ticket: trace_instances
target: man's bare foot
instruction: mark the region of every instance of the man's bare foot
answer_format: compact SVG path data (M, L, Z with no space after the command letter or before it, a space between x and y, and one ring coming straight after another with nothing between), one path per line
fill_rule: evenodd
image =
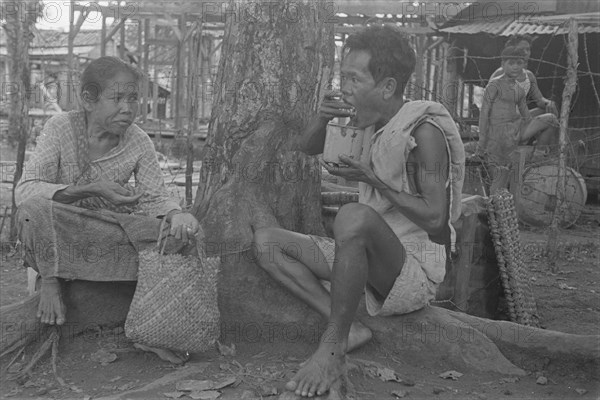
M62 299L62 296L60 283L57 278L42 278L40 290L40 298L37 315L41 322L52 325L56 324L60 325L64 324L65 320L66 309Z
M323 343L311 357L285 386L287 390L294 391L296 395L307 397L320 396L327 392L335 382L343 376L345 372L346 364L345 354L340 351L338 346L331 346Z
M136 343L135 342L134 347L143 351L155 353L160 358L163 360L168 361L174 364L182 364L187 361L187 357L180 356L176 353L170 350L166 349L152 347Z
M348 338L348 347L347 352L353 351L367 343L372 339L372 331L367 327L359 321L355 321L351 325ZM311 359L308 359L299 364L301 368L305 366Z
M347 352L350 352L360 347L370 341L372 337L372 333L370 329L360 322L356 321L351 325L348 337L348 347Z

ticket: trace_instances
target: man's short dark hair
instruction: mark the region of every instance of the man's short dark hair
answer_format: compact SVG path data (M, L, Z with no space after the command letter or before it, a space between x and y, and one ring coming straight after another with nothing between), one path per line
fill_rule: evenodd
M363 50L368 52L371 56L368 67L370 72L377 84L385 78L390 77L395 79L397 83L395 94L397 96L401 96L415 68L416 58L415 53L410 44L407 36L395 27L390 25L374 25L366 28L349 36L346 41L343 48L344 52L348 51Z
M517 46L520 42L524 41L528 42L531 47L533 41L533 37L525 34L526 35L512 35L507 42L506 41L505 47L513 46Z
M507 46L509 47L505 47L501 54L502 60L505 61L509 59L520 59L525 60L526 56L526 52L521 48L519 48L515 46Z

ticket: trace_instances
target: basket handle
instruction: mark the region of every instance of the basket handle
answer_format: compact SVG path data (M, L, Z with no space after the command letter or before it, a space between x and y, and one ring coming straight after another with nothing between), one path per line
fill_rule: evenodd
M160 246L160 242L163 238L163 237L162 233L165 226L166 220L166 216L162 218L159 230L156 248L159 248L159 255L162 255L166 246L167 241L165 236L163 243L161 248Z
M156 247L157 248L159 249L159 255L163 255L166 244L167 241L165 236L162 246L160 244L161 239L163 239L162 234L166 221L166 217L163 217L161 221ZM205 250L200 241L197 240L196 247L197 252L200 259L205 259L207 258Z

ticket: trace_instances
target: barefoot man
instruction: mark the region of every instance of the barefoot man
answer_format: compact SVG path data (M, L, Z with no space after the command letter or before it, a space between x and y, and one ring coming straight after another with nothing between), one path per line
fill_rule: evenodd
M320 154L323 149L327 124L333 118L351 116L351 107L357 112L351 123L360 128L376 126L369 153L357 161L340 154L339 159L345 166L333 167L323 164L331 174L359 182L359 203L346 204L339 210L334 223L334 239L313 236L272 228L257 230L255 240L259 264L274 278L328 319L327 328L316 351L285 387L299 395L311 397L325 393L344 374L346 353L368 342L372 336L370 329L354 319L363 291L368 312L372 315L385 316L412 312L426 306L435 296L437 288L445 274L446 247L452 240L451 218L459 218L464 163L464 150L456 125L444 107L437 103L425 101L404 102L403 92L415 66L415 54L406 37L393 26L372 26L347 38L341 70L341 100L336 100L334 94L327 95L320 107L318 116L312 121L297 146L308 154ZM283 251L291 242L302 251L288 254ZM331 281L330 293L321 285L320 280ZM315 248L321 256L315 257Z
M81 75L81 100L84 110L58 114L47 121L43 129L34 153L26 165L15 191L19 236L24 248L25 264L37 270L41 277L40 298L38 315L42 323L62 325L66 320L66 311L61 296L61 279L77 279L95 281L137 281L137 250L155 244L158 237L162 217L166 219L168 230L178 240L171 240L170 251L180 251L196 234L203 235L199 225L193 215L182 212L178 203L170 198L165 186L152 141L134 122L138 108L138 91L141 74L134 68L116 57L102 57L91 62ZM158 355L173 362L182 362L168 352L156 350ZM135 177L135 189L128 184L131 176Z

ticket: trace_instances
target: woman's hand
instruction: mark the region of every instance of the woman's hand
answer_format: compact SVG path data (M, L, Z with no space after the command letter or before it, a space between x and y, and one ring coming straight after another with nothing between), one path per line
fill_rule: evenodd
M132 188L126 188L115 182L103 181L90 184L93 185L92 191L94 195L99 196L117 206L128 205L136 203L145 194L141 189L138 193Z
M205 235L198 222L192 214L181 212L172 215L170 222L170 235L174 236L176 239L180 240L184 243L188 243L198 239L203 240Z

